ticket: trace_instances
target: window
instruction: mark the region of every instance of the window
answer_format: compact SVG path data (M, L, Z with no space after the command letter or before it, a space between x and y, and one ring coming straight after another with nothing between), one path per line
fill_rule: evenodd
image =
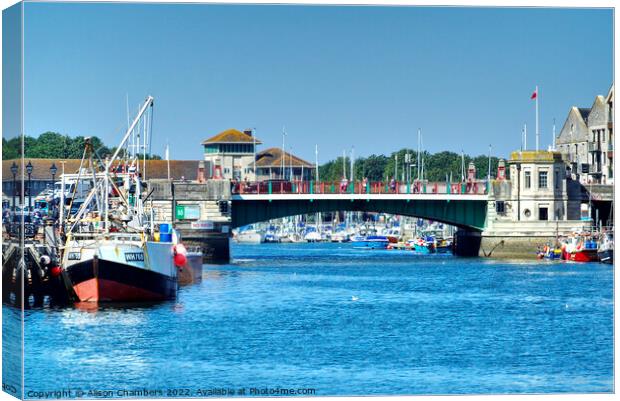
M560 188L559 172L560 171L556 169L554 174L555 184L555 188L558 189Z
M538 188L547 188L548 171L539 171L538 178Z
M497 214L505 214L505 201L496 201L495 204L495 209Z
M527 188L531 188L531 172L529 171L525 171L524 174L525 179L524 180L524 186L527 190Z
M228 168L224 168L224 172L225 174L229 174L230 173L230 169Z
M540 207L539 210L539 220L545 221L548 220L548 207Z

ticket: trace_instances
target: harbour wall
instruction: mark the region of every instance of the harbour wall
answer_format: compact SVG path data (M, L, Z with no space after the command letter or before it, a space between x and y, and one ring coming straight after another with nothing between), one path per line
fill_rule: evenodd
M494 222L481 234L479 257L530 259L535 259L537 250L541 249L546 245L556 245L558 239L588 229L589 221L573 220L561 220L559 221L540 221Z

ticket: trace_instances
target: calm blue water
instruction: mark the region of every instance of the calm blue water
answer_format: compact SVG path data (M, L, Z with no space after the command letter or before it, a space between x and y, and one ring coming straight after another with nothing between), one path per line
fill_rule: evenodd
M234 262L230 265L206 266L202 283L182 288L176 302L127 308L106 306L89 312L72 307L26 311L25 393L61 390L109 390L117 397L119 390L159 390L170 397L169 389L180 389L179 396L211 395L214 389L235 389L266 388L315 389L315 395L594 392L613 392L613 268L603 264L526 263L433 256L417 256L407 252L356 250L346 244L234 245Z

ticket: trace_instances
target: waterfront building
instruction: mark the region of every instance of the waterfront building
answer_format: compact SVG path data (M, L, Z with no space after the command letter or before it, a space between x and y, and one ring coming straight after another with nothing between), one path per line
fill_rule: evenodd
M510 202L509 213L506 213L506 217L513 221L542 221L579 220L580 185L567 176L567 170L561 153L552 151L518 151L512 153L509 160L511 193L516 196L515 201ZM573 192L577 195L576 199L570 196Z
M556 139L557 150L564 154L569 167L571 178L577 180L583 184L592 184L613 185L613 109L614 87L612 84L606 96L598 95L590 108L580 108L572 106L562 129Z
M287 152L283 152L282 149L273 147L265 150L257 154L256 164L258 180L278 179L289 180L309 180L313 178L315 169L315 165Z
M254 136L251 129L247 129L242 132L235 129L228 129L202 142L204 150L204 159L207 164L208 169L206 173L209 178L222 179L229 179L256 181L253 162L256 154L256 147L263 143Z
M64 171L68 174L78 173L81 161L80 159L57 159L25 158L24 163L25 167L29 162L32 167L30 181L26 170L22 171L21 159L2 160L2 187L5 196L12 202L12 198L21 196L22 190L21 180L23 172L24 181L23 190L25 196L36 196L43 191L51 188L61 179L64 163ZM146 166L140 162L141 171L146 179L168 179L168 164L170 167L170 178L174 180L195 180L199 175L202 161L196 160L169 160L146 160ZM18 167L14 181L11 169L13 162ZM51 169L53 164L55 170Z
M202 142L204 149L205 173L208 178L221 179L234 179L240 181L259 181L271 179L284 179L288 180L311 179L314 175L315 165L287 152L283 152L281 148L273 147L257 153L256 147L263 143L253 136L252 130L247 129L242 132L235 129L228 129Z

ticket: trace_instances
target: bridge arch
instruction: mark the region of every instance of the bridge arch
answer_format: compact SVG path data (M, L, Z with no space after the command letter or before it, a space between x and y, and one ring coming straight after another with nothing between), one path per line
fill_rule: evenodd
M233 196L232 201L231 219L233 228L264 221L291 216L321 212L353 211L368 212L376 212L415 217L433 220L452 225L471 231L482 231L485 226L487 210L487 202L485 197L442 197L432 196L402 197L367 197L343 196L321 197L317 195L313 197L286 196L282 197L262 196Z

